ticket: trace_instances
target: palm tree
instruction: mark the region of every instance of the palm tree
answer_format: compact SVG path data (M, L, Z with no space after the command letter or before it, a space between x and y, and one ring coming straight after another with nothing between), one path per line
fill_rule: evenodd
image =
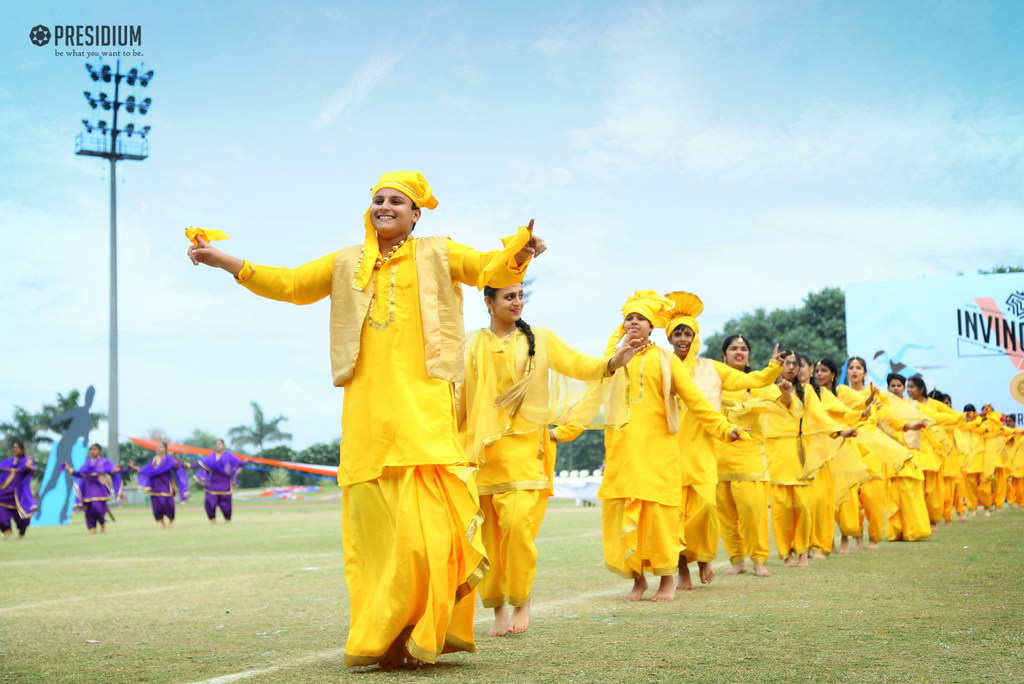
M241 447L248 445L254 446L258 453L263 451L263 442L282 441L288 441L292 440L292 434L280 431L278 426L289 419L281 415L269 420L265 419L263 410L257 402L250 401L254 414L254 422L252 426L243 425L228 429L228 435L236 446Z
M32 457L34 452L34 445L42 443L52 443L53 439L42 434L48 427L44 417L39 414L31 414L19 406L15 406L14 411L13 421L0 424L0 429L4 434L8 445L14 441L21 441L25 446L26 455Z

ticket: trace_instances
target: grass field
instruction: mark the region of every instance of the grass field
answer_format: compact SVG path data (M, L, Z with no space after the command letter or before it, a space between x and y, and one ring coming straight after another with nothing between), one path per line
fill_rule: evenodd
M184 507L173 530L159 530L144 507L121 508L105 535L87 535L81 515L69 527L31 528L27 539L0 541L0 682L293 682L366 681L495 682L1001 682L1024 681L1024 510L1008 510L941 530L930 542L884 544L879 551L832 557L807 569L783 568L774 557L769 563L773 578L719 575L712 585L678 595L672 604L623 602L629 583L602 569L599 508L553 502L538 541L540 563L533 598L533 624L526 635L497 638L485 637L489 612L477 607L477 653L444 655L437 666L397 671L347 670L341 665L348 615L340 549L340 502L323 494L318 500L237 502L234 523L210 525L197 505Z

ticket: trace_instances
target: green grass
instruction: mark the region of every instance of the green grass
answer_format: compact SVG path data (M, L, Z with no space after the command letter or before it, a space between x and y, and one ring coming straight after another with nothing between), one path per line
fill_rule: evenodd
M719 575L711 586L680 594L671 604L621 602L630 584L602 569L599 510L553 501L539 539L540 563L533 599L533 624L526 636L486 638L489 612L477 607L477 654L450 654L433 667L387 672L345 669L341 664L347 625L347 601L342 568L339 501L327 493L317 500L237 502L234 523L210 525L197 505L186 506L173 530L158 530L144 507L121 508L105 535L86 535L81 515L69 527L31 528L27 539L0 541L0 682L193 682L249 671L250 676L220 680L253 682L400 681L465 682L794 682L995 682L1024 681L1024 550L1024 510L1010 510L943 529L928 542L883 544L880 551L836 556L805 569L785 568L771 559L772 579Z

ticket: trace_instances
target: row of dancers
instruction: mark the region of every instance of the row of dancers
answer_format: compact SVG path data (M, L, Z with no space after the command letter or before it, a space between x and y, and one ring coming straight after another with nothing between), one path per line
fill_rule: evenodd
M522 281L530 264L547 249L529 221L494 251L479 251L443 237L412 237L415 226L439 201L420 172L385 173L371 189L362 241L295 268L267 266L229 255L209 243L225 234L189 227L189 260L228 272L237 284L262 297L302 305L331 297L329 320L332 379L344 392L338 484L342 487L342 546L351 613L344 657L345 666L431 664L444 652L476 650L473 627L476 592L495 613L489 635L526 631L536 562L536 538L551 488L555 444L586 428L606 429L606 465L600 491L605 566L634 583L627 599L640 599L646 588L645 571L660 577L654 600L671 600L679 574L685 587L689 564L696 562L706 582L719 536L712 527L734 517L739 543L726 545L737 571L749 555L758 574L766 574L767 550L760 547L763 519L745 512L766 509L769 494L781 552L787 561L804 561L803 534L810 526L810 493L820 473L831 472L834 491L849 491L848 481L865 485L863 459L854 449L879 449L860 425L880 425L887 400L893 421L908 408L869 388L843 424L822 407L817 391L796 380L796 355L780 351L766 369L750 372L698 357L700 299L680 292L668 297L644 290L630 298L603 357L579 354L549 331L524 324ZM491 325L465 341L460 283L481 288L492 314ZM905 432L890 437L905 460L891 468L897 479L923 449L899 443ZM917 534L902 508L890 518L902 538ZM672 343L669 349L655 345L656 329ZM860 470L842 459L861 458ZM833 526L834 501L826 505Z
M213 452L196 462L183 462L178 456L169 454L166 442L158 442L155 456L143 466L130 462L126 466L135 472L137 487L148 494L154 520L163 528L172 528L176 515L175 499L182 503L190 497L188 471L194 469L194 478L204 490L204 510L211 523L215 523L218 509L225 523L230 523L232 516L232 496L237 483L237 474L249 461L227 451L223 440L217 438ZM106 521L115 519L110 506L121 503L125 497L122 466L106 458L100 445L95 443L89 447L85 461L78 469L64 463L62 469L71 480L74 498L74 512L83 512L87 533L106 533ZM4 539L11 538L16 528L19 538L24 538L33 518L40 512L31 488L32 478L37 469L34 460L25 451L23 441L13 441L11 455L0 462L0 533Z

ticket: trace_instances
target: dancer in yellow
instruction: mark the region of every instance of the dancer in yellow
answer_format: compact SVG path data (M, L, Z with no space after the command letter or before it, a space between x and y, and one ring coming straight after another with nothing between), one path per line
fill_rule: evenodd
M742 574L746 572L745 558L750 556L756 577L770 577L771 573L766 566L769 554L769 528L768 505L770 489L770 477L764 441L756 430L751 441L722 442L717 440L713 444L718 472L718 483L716 489L716 507L720 523L722 542L733 566L725 574ZM716 372L728 367L728 373L722 373L722 408L724 412L752 397L764 397L783 368L777 346L769 366L761 371L752 374L749 365L750 345L742 335L734 334L725 338L721 350L724 364L715 364ZM766 383L752 390L736 389L735 374L749 374Z
M848 360L846 377L849 384L836 387L836 396L848 407L855 410L871 409L870 417L859 426L857 434L852 440L860 455L870 478L859 486L857 501L861 514L868 522L868 550L878 550L880 541L885 537L885 517L890 479L914 456L905 446L878 428L878 422L884 407L881 401L876 401L877 391L873 386L865 385L867 365L863 358L854 356ZM863 524L858 520L855 537L857 549L863 548L861 533Z
M842 442L822 471L827 471L831 479L832 498L824 501L813 500L812 545L831 550L833 545L835 524L839 525L841 536L840 554L847 554L851 552L849 541L850 536L860 539L862 526L859 504L859 486L870 479L870 475L853 443ZM870 404L860 410L850 408L834 395L838 368L832 358L824 357L815 364L814 390L829 416L847 429L849 436L856 437L855 430L867 420L872 410Z
M412 232L424 209L438 206L430 186L418 171L385 174L371 190L371 203L364 215L364 241L294 269L260 266L222 253L197 234L189 251L191 261L225 269L254 294L303 305L331 296L331 355L334 384L345 389L338 481L342 488L342 523L345 576L352 614L344 662L349 666L379 663L385 667L434 661L443 651L474 651L472 590L488 567L478 529L481 520L473 467L469 464L457 432L453 385L464 376L462 306L460 284L506 286L522 280L528 260L544 250L544 243L525 226L499 250L483 253L441 237L412 238Z
M625 336L639 337L642 345L625 369L615 374L618 381L628 383L629 423L623 427L605 432L606 450L604 476L598 494L602 502L602 534L606 567L612 572L633 581L633 587L625 600L639 601L647 587L645 568L661 579L652 601L671 601L676 591L674 579L683 545L680 541L681 510L683 505L677 397L713 436L722 439L740 439L740 430L730 424L708 403L675 353L657 348L649 338L654 328L667 326L672 314L673 303L652 290L636 291L621 309L625 320L613 333L606 354Z
M891 372L887 377L887 392L883 394L882 399L886 407L884 421L889 433L906 445L914 455L895 476L890 484L885 538L889 541L917 541L929 538L932 533L924 493L924 476L919 466L918 458L921 440L920 430L927 424L926 417L902 396L906 387L906 377Z
M954 429L954 438L957 442L958 450L963 454L964 490L965 506L971 517L976 516L980 501L984 511L990 503L991 494L990 481L985 481L983 476L985 455L984 433L986 429L985 418L976 412L975 404L967 404L963 407L967 423ZM961 521L965 521L965 516L961 516Z
M953 426L966 422L965 415L954 411L940 401L928 397L924 379L919 374L908 378L906 387L909 398L922 413L929 419L929 424L921 431L921 443L919 455L919 465L924 473L924 482L925 496L932 532L936 531L943 516L945 493L942 469L943 463L953 448L953 443L943 426Z
M559 374L580 380L598 381L611 375L631 358L635 349L626 341L611 358L590 357L571 348L547 328L532 328L521 318L525 300L522 284L499 288L484 287L484 300L490 314L490 326L476 331L469 341L466 358L466 381L459 394L466 411L467 456L478 465L477 483L483 515L483 542L491 566L478 588L484 607L494 610L494 622L487 634L493 636L526 632L530 622L530 598L537 560L536 538L551 494L555 452L548 424L570 409L563 403L571 400L565 383L548 377ZM624 392L618 406L619 423L626 422ZM604 413L602 419L617 420ZM579 429L595 425L574 425ZM507 606L514 607L510 617Z
M687 564L697 560L701 583L708 584L714 579L712 563L716 555L720 531L716 500L718 481L715 441L697 419L688 412L682 412L678 434L682 459L683 507L683 537L686 547L680 557L678 589L689 590L694 588ZM675 303L671 320L665 330L678 358L698 388L715 409L721 411L723 391L742 391L771 385L782 369L779 359L775 357L765 370L748 374L707 358L699 358L700 342L697 318L703 310L703 304L697 295L685 292L674 292L665 296ZM740 552L739 565L743 562L746 553ZM735 521L735 503L730 512ZM763 568L766 554L759 565ZM774 357L779 353L776 346Z

